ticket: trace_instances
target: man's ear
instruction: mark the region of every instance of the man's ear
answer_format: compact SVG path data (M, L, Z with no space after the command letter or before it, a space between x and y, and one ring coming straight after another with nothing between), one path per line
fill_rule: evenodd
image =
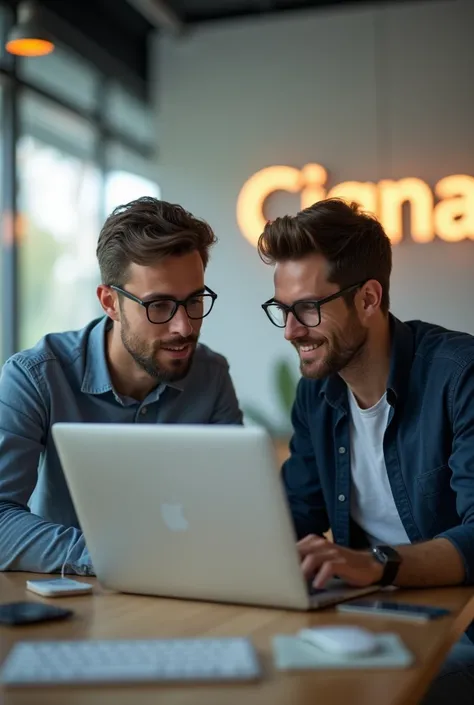
M383 291L382 285L377 280L371 279L366 282L361 289L358 296L359 306L359 311L362 317L367 319L371 317L380 310L382 301Z
M108 286L101 284L97 287L97 296L104 312L114 321L120 321L120 311L118 293L116 292Z

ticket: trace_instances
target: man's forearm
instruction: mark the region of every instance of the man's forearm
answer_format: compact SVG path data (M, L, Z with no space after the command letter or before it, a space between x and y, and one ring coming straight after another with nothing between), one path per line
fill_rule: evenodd
M79 529L72 527L65 527L49 523L20 506L10 502L0 501L0 571L10 570L49 573L59 572L66 561L65 572L79 574L93 574L92 566L83 535Z
M447 585L457 585L463 583L465 576L465 571L463 561L457 549L447 538L438 538L423 543L399 546L395 547L403 559L394 584L402 587L433 587Z

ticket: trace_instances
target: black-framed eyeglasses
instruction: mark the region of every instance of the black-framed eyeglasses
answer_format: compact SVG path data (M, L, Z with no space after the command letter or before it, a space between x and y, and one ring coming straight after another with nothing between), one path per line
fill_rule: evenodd
M363 281L344 288L333 294L318 300L304 299L295 301L291 306L279 302L273 298L261 305L272 324L280 328L285 328L287 322L288 314L292 313L296 319L305 327L310 328L320 325L321 321L321 306L342 296L347 293L361 287L366 281Z
M201 319L205 317L210 313L217 298L217 294L206 286L202 292L192 294L184 300L178 300L174 298L165 296L148 301L145 301L125 290L115 285L110 285L110 288L114 290L145 308L148 320L152 323L157 324L166 323L172 319L180 306L183 306L189 318L193 320Z

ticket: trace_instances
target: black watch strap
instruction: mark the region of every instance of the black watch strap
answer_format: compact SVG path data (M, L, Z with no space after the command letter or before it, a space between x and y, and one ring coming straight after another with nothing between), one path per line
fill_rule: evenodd
M384 545L379 545L372 548L372 554L375 559L384 566L384 570L382 578L378 583L382 586L387 586L393 584L398 572L401 561L401 556L395 549L390 546Z

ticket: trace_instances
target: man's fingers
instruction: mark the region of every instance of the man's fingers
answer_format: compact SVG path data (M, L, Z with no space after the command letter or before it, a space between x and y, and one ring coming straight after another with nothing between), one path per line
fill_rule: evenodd
M338 560L338 550L330 549L316 553L312 553L305 556L302 561L301 568L306 579L312 578L324 563Z
M308 556L304 558L301 564L301 569L305 578L308 580L315 574L314 560L314 556Z
M299 555L302 557L327 545L329 542L325 539L321 537L313 535L307 536L296 544Z
M317 574L313 582L313 586L318 589L323 588L330 579L336 576L339 577L344 577L346 562L343 558L339 559L328 561L323 564Z

